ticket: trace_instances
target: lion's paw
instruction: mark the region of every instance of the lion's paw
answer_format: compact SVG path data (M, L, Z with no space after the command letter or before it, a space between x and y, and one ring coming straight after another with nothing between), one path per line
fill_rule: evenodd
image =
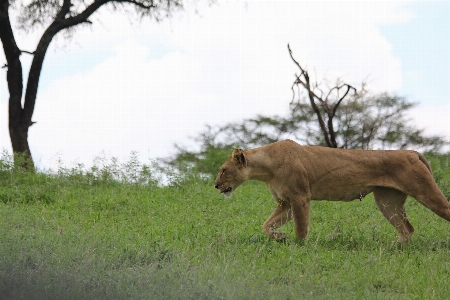
M273 237L276 241L280 242L284 242L287 238L287 235L284 233L279 232L275 232L273 233Z

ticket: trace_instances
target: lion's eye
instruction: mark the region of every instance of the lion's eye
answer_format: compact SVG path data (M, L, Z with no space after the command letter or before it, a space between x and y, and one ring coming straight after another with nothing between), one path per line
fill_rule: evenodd
M221 175L223 175L225 173L226 169L223 169Z

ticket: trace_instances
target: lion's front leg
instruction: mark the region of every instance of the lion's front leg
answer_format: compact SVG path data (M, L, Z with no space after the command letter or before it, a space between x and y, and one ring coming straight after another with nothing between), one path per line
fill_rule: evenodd
M283 225L287 222L291 220L292 216L289 202L284 201L280 201L275 210L269 218L264 222L263 227L265 234L269 237L278 241L282 241L286 238L286 234L277 231L276 229Z

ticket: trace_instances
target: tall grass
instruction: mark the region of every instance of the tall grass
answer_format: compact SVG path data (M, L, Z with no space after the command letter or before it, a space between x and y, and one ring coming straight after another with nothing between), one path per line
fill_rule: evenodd
M225 199L214 190L212 181L193 174L189 177L172 174L172 180L163 185L158 180L160 170L151 165L145 166L132 156L126 163L102 159L86 170L81 166L61 167L55 172L24 173L3 155L0 165L0 299L295 299L390 299L446 299L450 293L449 279L450 225L412 199L407 200L407 213L416 230L411 242L405 246L395 243L396 232L377 209L370 194L361 201L346 202L312 202L309 240L303 242L297 241L291 222L282 229L290 236L284 244L271 241L262 233L261 225L275 207L264 184L250 181L238 189L231 199ZM443 156L430 158L437 180L445 187L450 182L450 171Z

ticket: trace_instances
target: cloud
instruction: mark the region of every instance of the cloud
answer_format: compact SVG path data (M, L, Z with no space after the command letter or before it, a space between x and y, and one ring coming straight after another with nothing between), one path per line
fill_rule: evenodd
M393 11L399 11L401 4L388 4L382 5L371 3L347 2L282 2L268 1L266 2L248 2L247 6L234 2L212 8L204 18L191 19L190 23L177 22L170 40L184 49L210 59L210 62L223 62L230 58L250 65L251 76L262 75L263 79L270 77L260 72L292 72L296 70L287 53L286 46L289 42L299 61L316 70L320 77L324 74L331 77L345 76L347 80L359 82L369 76L375 88L383 90L395 90L401 86L401 76L400 61L393 56L391 46L379 31L378 24L408 21L407 13L400 13L396 19Z
M165 156L172 143L189 131L193 132L199 129L196 120L205 118L202 113L209 114L208 109L214 101L214 97L207 95L198 87L201 78L195 65L185 59L181 53L173 52L158 60L148 60L149 50L135 41L130 40L115 49L115 54L91 70L52 82L40 96L43 100L36 109L34 119L39 123L39 132L34 132L30 139L32 144L44 146L47 148L45 152L60 148L71 157L90 158L103 149L110 150L119 157L128 155L133 149L144 152L149 149L157 156Z
M448 141L450 141L450 119L448 116L448 112L450 112L450 103L438 105L434 104L432 105L423 103L412 109L409 115L414 122L417 127L425 129L425 133L431 135L439 135L444 137Z

